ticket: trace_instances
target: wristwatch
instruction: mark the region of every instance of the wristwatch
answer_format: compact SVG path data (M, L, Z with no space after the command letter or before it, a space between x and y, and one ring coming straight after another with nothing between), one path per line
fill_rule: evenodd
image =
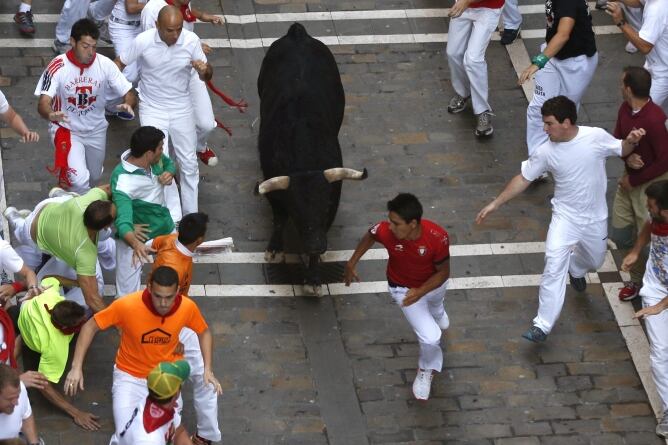
M623 18L620 22L616 23L616 26L620 28L627 24L627 21L624 19Z

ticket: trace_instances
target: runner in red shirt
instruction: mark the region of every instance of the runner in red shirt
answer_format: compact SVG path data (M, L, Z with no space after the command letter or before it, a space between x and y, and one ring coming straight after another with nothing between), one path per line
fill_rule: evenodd
M376 224L365 234L346 265L344 279L346 285L350 285L353 280L360 281L355 269L357 263L367 250L376 242L380 242L387 249L389 256L387 271L389 291L394 300L400 307L418 337L420 353L416 378L413 384L413 392L416 399L427 400L429 396L433 371L440 372L442 368L443 354L440 344L441 332L449 327L449 320L444 308L444 298L450 272L449 259L449 237L445 230L433 222L422 219L422 206L414 194L402 193L387 203L389 221L384 221Z

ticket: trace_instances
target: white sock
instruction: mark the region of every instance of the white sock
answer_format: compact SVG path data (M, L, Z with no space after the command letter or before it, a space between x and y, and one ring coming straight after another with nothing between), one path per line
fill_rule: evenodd
M31 5L23 2L20 4L19 11L19 12L23 13L27 12L31 10Z

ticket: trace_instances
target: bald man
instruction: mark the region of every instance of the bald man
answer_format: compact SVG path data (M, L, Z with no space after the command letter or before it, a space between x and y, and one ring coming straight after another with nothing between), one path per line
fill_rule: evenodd
M117 58L116 62L121 69L137 61L140 74L139 86L140 96L139 114L141 125L157 127L165 133L165 155L170 143L180 170L181 202L175 184L166 188L167 205L175 223L180 222L182 214L198 212L198 192L199 172L196 154L196 131L190 87L191 70L196 71L201 80L206 82L211 79L213 71L202 49L200 39L193 33L183 28L183 18L180 10L172 6L167 6L160 11L156 28L145 31L138 35L128 50ZM190 69L183 68L190 65Z

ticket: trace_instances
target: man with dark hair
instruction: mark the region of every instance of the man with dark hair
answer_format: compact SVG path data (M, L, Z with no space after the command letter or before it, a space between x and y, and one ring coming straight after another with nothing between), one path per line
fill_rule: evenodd
M74 395L78 389L84 390L83 373L82 369L85 356L96 333L114 326L121 330L121 340L115 362L112 393L114 418L116 433L111 443L117 443L117 436L123 429L136 405L146 394L146 377L159 362L183 358L183 353L179 349L179 333L186 326L195 332L203 358L204 368L203 376L204 384L211 384L216 392L220 394L222 389L212 370L212 335L196 304L189 298L178 293L179 277L176 271L170 267L162 266L153 271L145 290L136 292L117 299L105 309L94 315L83 327L79 335L70 371L65 382L65 394ZM193 346L185 344L185 350Z
M607 182L605 163L607 157L629 155L646 132L642 129L636 129L630 132L624 140L618 140L600 128L576 126L575 103L562 95L546 101L542 108L544 130L550 139L540 146L521 166L521 173L514 177L494 200L480 211L476 218L477 225L503 204L521 193L545 171L551 172L555 180L555 192L552 201L553 213L545 245L545 266L540 285L538 313L531 327L521 336L536 343L545 341L560 315L564 300L567 274L573 287L578 293L586 290L585 274L590 270L595 270L603 263L606 249L608 211L605 197ZM573 116L559 119L555 116Z
M147 394L145 399L140 401L131 414L130 419L119 434L119 445L146 445L191 444L187 431L182 423L181 412L178 408L182 385L190 376L190 367L187 361L183 360L173 362L163 362L157 365L147 376Z
M624 100L619 109L614 135L618 138L625 138L633 128L643 128L646 134L640 141L633 154L625 159L625 172L619 181L612 207L612 228L610 237L620 249L630 249L633 245L636 236L644 226L647 216L645 189L654 182L668 178L668 132L666 128L666 115L660 106L654 103L650 97L652 81L650 73L642 67L625 67L622 75L621 89ZM630 281L625 282L618 295L620 300L629 301L637 297L642 281L646 259L646 250L642 250L640 259L630 271Z
M156 251L155 259L153 263L153 270L166 266L173 268L179 276L179 294L188 295L192 277L192 269L193 257L195 250L204 240L209 219L207 214L199 212L190 214L184 216L179 225L179 232L167 235L160 236L150 242L151 247ZM220 441L221 437L218 421L218 395L215 389L205 383L203 374L204 368L202 357L194 331L188 328L183 328L179 335L180 340L184 347L184 355L189 364L192 371L190 377L193 387L193 401L197 418L197 429L192 438L194 445L204 445Z
M667 112L668 110L668 8L664 1L658 0L624 0L623 3L627 6L642 6L642 21L639 31L633 27L633 20L627 21L623 6L615 1L607 2L606 11L611 17L614 24L620 28L623 34L634 47L646 56L645 68L652 74L652 84L650 95L653 101Z
M20 379L17 371L10 366L0 363L0 441L8 439L18 438L20 433L23 433L28 445L40 445L41 442L39 438L26 387Z
M541 45L541 53L531 59L531 64L519 76L519 85L523 84L535 74L535 87L533 96L527 110L527 142L529 158L538 148L547 141L540 112L543 105L548 99L561 95L568 97L579 107L580 101L592 79L598 63L598 56L592 24L592 19L587 0L545 0L546 22L546 42Z
M650 218L644 225L638 236L634 246L624 259L621 268L625 271L631 270L641 257L641 253L650 242L649 255L640 291L643 308L635 314L635 318L644 318L646 330L650 345L650 360L653 378L662 403L663 415L656 428L656 434L663 438L668 438L668 313L664 310L668 308L668 244L668 180L663 180L652 183L644 190L647 197L646 203Z
M116 251L116 286L117 297L139 290L141 282L141 267L143 262L147 262L153 249L143 243L147 240L174 232L175 225L166 201L166 187L173 186L173 178L176 171L175 164L163 153L164 133L158 129L150 126L143 126L136 130L131 137L131 148L121 155L121 161L112 172L111 179L112 198L117 208L115 224L117 230ZM135 233L135 223L144 229Z
M88 430L97 430L100 426L95 415L80 410L70 403L56 388L65 370L69 355L70 341L85 321L85 309L76 303L66 300L60 293L60 282L55 278L51 277L41 281L42 287L46 289L42 294L21 304L18 320L19 334L23 343L22 354L24 370L37 370L47 378L48 384L43 388L39 390L47 400L73 418L74 422L81 427Z
M35 269L42 264L42 252L53 256L42 268L40 275L44 276L52 268L59 270L73 269L72 277L76 274L76 282L81 291L86 304L95 312L105 307L101 299L104 283L98 257L98 251L110 270L114 267L115 250L112 239L101 240L101 236L109 234L107 230L114 218L116 210L114 205L109 203L111 192L109 185L103 185L92 189L83 196L73 197L55 187L50 193L51 198L41 202L24 219L15 207L8 207L4 212L15 240L19 245L17 250L29 267ZM89 206L93 205L97 201L106 201L107 203L95 204L94 211L90 212L84 217Z
M443 353L440 345L441 331L449 328L449 319L444 308L444 299L450 272L449 237L445 230L431 221L422 219L422 206L413 194L401 193L387 203L388 221L379 222L370 228L359 243L345 267L344 281L347 287L353 281L360 281L355 269L358 262L367 250L371 248L375 242L380 242L388 251L387 279L390 293L395 303L399 305L418 338L420 347L420 353L417 372L413 385L413 393L417 400L428 400L434 371L439 373L442 369Z
M35 90L35 95L39 96L38 113L49 122L49 131L55 150L55 159L52 171L58 174L59 185L80 194L95 186L101 177L106 148L106 132L108 125L105 115L105 106L109 98L122 97L124 102L116 108L132 116L136 100L130 84L111 60L103 55L96 54L97 42L100 33L95 23L88 19L81 19L72 26L70 42L73 48L66 53L56 57L48 65L40 79Z

